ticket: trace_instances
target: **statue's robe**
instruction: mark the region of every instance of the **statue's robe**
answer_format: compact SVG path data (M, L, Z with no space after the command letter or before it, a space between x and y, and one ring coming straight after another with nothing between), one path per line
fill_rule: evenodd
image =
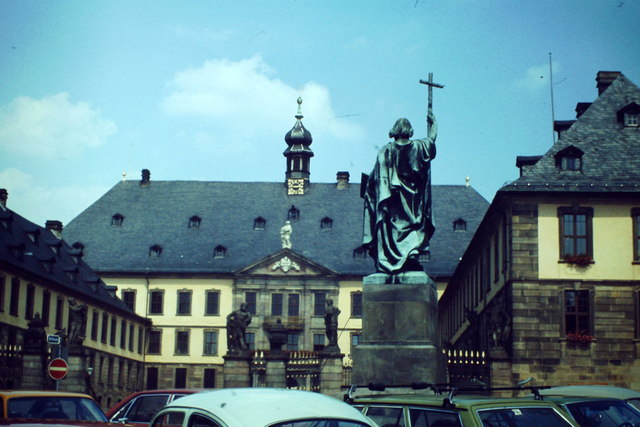
M365 201L363 245L368 248L370 254L375 261L377 271L389 274L394 274L400 272L408 258L415 257L429 250L429 241L435 229L432 218L431 199L431 184L430 161L436 157L435 139L427 139L408 140L404 145L397 141L389 142L378 154L374 168L367 181L364 197Z

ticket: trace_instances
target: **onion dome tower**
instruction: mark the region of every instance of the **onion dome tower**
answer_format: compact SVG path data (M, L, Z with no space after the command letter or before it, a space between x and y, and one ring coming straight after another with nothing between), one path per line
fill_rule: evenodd
M304 127L301 120L303 117L301 110L302 98L299 97L297 101L298 105L298 111L296 115L296 122L292 129L285 135L285 141L289 147L282 153L286 158L287 165L286 174L287 195L303 195L309 185L310 167L310 158L314 156L313 152L310 148L312 141L311 133Z

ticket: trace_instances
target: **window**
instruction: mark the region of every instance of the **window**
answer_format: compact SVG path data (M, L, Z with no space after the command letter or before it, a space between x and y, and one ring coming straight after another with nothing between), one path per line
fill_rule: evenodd
M282 315L283 311L283 294L281 293L274 293L272 294L271 315L274 316L278 316Z
M177 330L176 332L176 336L175 355L189 355L189 330Z
M254 219L254 224L253 226L254 230L263 230L265 229L266 221L264 218L260 217Z
M157 389L158 387L158 368L156 367L147 367L147 375L146 388L149 389Z
M640 126L640 106L636 102L632 102L621 109L617 112L617 121L625 127L636 127Z
M556 153L555 158L557 168L563 171L581 171L582 167L581 159L584 154L584 152L574 146L569 146Z
M288 297L288 315L291 316L299 316L300 296L299 294L289 294Z
M25 320L32 320L34 315L35 292L35 288L32 284L28 284L27 287L26 299L25 312Z
M149 257L160 257L160 256L162 252L162 247L159 245L154 245L149 248Z
M120 341L120 348L125 349L127 340L126 341L127 335L127 323L125 320L121 320Z
M293 205L292 205L288 212L287 219L290 220L298 220L300 215L300 211Z
M358 333L352 333L351 336L351 346L353 347L358 345L360 341L361 337L362 336Z
M320 226L322 230L328 230L332 229L333 220L332 219L328 217L324 217L321 221Z
M315 293L314 294L314 310L313 315L316 316L324 316L325 312L326 293L321 292L317 292Z
M191 291L186 290L178 291L177 315L191 315Z
M14 316L18 316L18 310L20 298L20 282L17 278L12 278L11 285L11 291L10 300L9 313Z
M424 251L419 253L418 258L420 262L426 262L430 261L430 251Z
M220 295L219 291L207 291L206 294L205 311L205 315L219 315L219 297Z
M255 350L255 333L251 332L246 332L245 335L247 345L249 350Z
M109 316L107 313L103 313L102 319L101 338L101 342L103 343L107 343L108 328Z
M633 233L633 260L636 262L640 262L640 208L633 208L632 211L632 215L633 227L632 225Z
M465 232L467 228L467 223L464 219L460 218L456 220L455 220L453 224L453 228L454 232Z
M218 351L218 331L212 331L204 330L204 340L203 355L217 355Z
M117 319L113 316L111 317L110 334L110 345L115 346L116 344L117 323Z
M299 340L300 334L298 333L289 333L287 336L287 350L290 351L295 351L299 350Z
M226 256L226 252L227 250L224 246L220 245L219 245L215 247L214 250L213 254L214 258L223 258Z
M640 122L640 114L637 112L628 112L624 114L624 126L629 127L638 127Z
M42 319L47 326L49 325L51 298L51 293L47 290L46 289L43 293L42 307L41 311L42 315Z
M161 354L161 348L162 330L149 330L149 335L148 354Z
M362 301L362 292L352 292L351 295L351 317L362 317L363 308Z
M367 253L366 249L362 246L361 246L353 250L353 258L355 259L362 260L366 259Z
M142 327L138 327L138 353L141 354L143 353L144 332Z
M565 335L573 334L582 335L591 335L592 331L591 324L590 301L590 292L587 290L564 290L565 324Z
M125 304L131 311L135 311L135 306L136 292L133 290L123 290L122 293L122 299Z
M134 351L134 336L135 328L132 322L129 327L129 333L128 350L132 352Z
M0 276L0 312L4 312L5 308L4 309L5 301L5 287L6 279L4 276Z
M635 326L635 333L634 338L636 339L640 338L640 290L636 290L634 293L634 304Z
M195 215L191 217L190 216L188 224L188 228L200 228L201 218Z
M150 292L149 313L155 315L163 314L163 297L164 291L158 290L154 290Z
M325 345L325 334L314 334L313 337L313 350L316 351L320 351L324 349Z
M560 221L560 258L568 262L576 262L583 257L585 262L590 262L593 256L592 251L592 241L591 243L593 209L589 208L572 207L570 208L559 208L558 213Z
M124 216L118 213L117 213L113 215L111 221L111 225L116 227L120 227L123 225L124 217Z
M176 368L175 371L175 378L174 387L177 388L186 388L186 384L187 370L186 368Z
M203 388L215 388L216 386L216 369L206 368L204 369L203 382Z
M245 301L247 310L250 314L255 315L256 313L256 304L257 296L256 292L246 292L245 295Z

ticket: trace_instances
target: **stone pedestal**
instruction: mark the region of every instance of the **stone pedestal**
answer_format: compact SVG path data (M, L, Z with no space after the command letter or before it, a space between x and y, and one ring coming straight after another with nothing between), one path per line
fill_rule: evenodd
M323 394L327 395L336 396L342 391L341 387L343 384L343 360L344 354L328 351L326 352L320 352L319 357L320 357L322 369L320 373L320 389Z
M415 382L439 383L438 372L438 356L436 347L437 303L436 284L423 272L407 272L394 276L378 273L365 277L363 281L363 323L362 338L359 344L352 350L353 358L352 382L361 385L373 382L391 385L406 385Z
M240 351L238 352L230 352L222 358L225 360L224 367L224 388L250 387L251 383L250 369L251 357L249 353L245 351Z
M273 355L270 354L265 357L266 361L266 366L265 383L266 387L282 388L286 388L286 370L285 366L287 357L283 352L277 352Z
M88 373L87 356L84 347L75 344L70 346L67 360L69 368L67 375L64 379L60 381L60 390L81 393L89 393L88 384Z

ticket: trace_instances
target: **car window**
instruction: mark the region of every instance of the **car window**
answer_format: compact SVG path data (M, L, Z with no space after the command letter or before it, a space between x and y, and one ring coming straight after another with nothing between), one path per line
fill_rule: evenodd
M366 415L381 427L404 427L405 423L402 407L376 406L369 406L366 411Z
M9 418L48 419L61 419L105 422L106 418L100 409L94 401L90 399L81 397L39 396L29 396L29 397L10 398L7 403Z
M157 395L148 395L140 396L135 399L128 412L119 417L122 418L126 418L128 422L145 423L150 422L154 415L167 403L169 396L168 394L159 394Z
M218 423L207 417L199 414L192 414L189 418L188 427L222 427Z
M152 425L154 427L181 427L183 423L185 414L180 411L169 411L171 412L166 412L159 416L155 419Z
M516 407L512 408L496 408L477 411L484 427L528 427L551 426L570 426L572 425L551 407Z
M638 409L640 409L640 398L631 398L633 399L628 399L628 402L633 406Z
M359 422L343 420L329 419L315 419L311 420L298 420L290 421L283 423L279 423L271 425L271 427L368 427L367 425Z
M462 427L459 415L457 413L434 410L429 410L421 408L409 408L409 415L412 427Z
M566 406L573 417L581 426L616 427L623 425L640 426L640 413L624 401L610 400L605 401L587 401L567 404Z

